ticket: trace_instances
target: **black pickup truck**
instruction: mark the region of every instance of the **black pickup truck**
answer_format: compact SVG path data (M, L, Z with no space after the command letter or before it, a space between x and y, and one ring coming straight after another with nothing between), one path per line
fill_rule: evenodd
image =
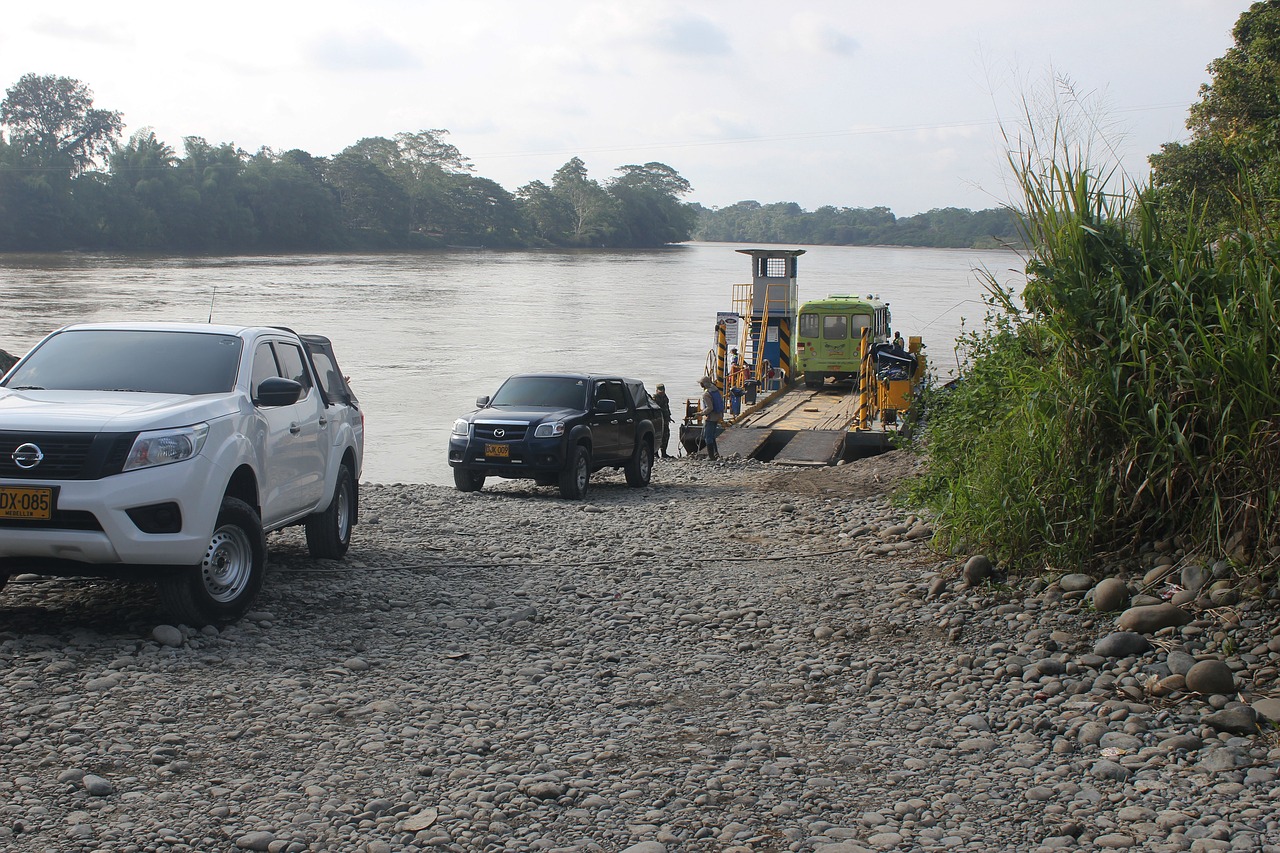
M630 487L643 487L649 483L653 465L656 429L661 425L662 413L639 380L597 374L525 374L509 377L492 397L479 397L476 410L454 422L448 452L458 491L478 491L488 476L534 480L539 486L557 485L564 498L581 499L586 495L591 473L606 467L623 468Z

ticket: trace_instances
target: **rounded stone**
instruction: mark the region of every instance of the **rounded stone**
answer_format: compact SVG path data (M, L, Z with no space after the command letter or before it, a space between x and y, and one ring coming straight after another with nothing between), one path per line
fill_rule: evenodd
M993 572L993 566L989 558L984 555L974 555L967 560L963 569L963 575L964 581L967 586L979 585L991 577Z
M1243 736L1250 736L1258 734L1257 715L1253 708L1247 705L1238 704L1232 707L1225 708L1205 717L1203 721L1218 731Z
M1141 634L1130 631L1118 631L1100 639L1094 646L1094 654L1106 658L1123 657L1142 654L1150 651L1152 647L1146 637Z
M1132 607L1124 612L1117 621L1116 627L1122 631L1132 631L1142 633L1153 633L1167 627L1186 625L1193 620L1192 615L1183 609L1167 603L1161 604Z
M1189 669L1186 674L1186 686L1189 691L1205 694L1229 694L1235 692L1235 678L1231 669L1224 662L1216 660L1204 660L1198 662Z
M1063 576L1059 581L1060 588L1067 592L1086 591L1094 586L1094 581L1092 577L1083 573L1071 573Z
M1188 654L1178 650L1173 650L1167 656L1166 663L1171 673L1184 676L1189 672L1196 662L1195 658Z
M111 782L104 778L93 774L85 774L81 780L81 784L90 795L95 797L108 796L114 792L114 787Z
M1107 578L1100 581L1094 589L1094 605L1097 610L1103 612L1112 612L1121 609L1129 601L1129 592L1125 583L1117 578Z
M257 851L268 851L273 842L276 840L273 833L266 831L253 831L245 834L237 838L235 842L237 848L244 850Z
M1183 567L1180 575L1181 585L1184 589L1193 592L1198 592L1208 581L1212 576L1210 569L1202 565L1190 564Z
M152 632L152 638L158 643L163 646L170 647L177 647L182 645L183 641L183 636L181 631L176 627L169 625L157 625Z

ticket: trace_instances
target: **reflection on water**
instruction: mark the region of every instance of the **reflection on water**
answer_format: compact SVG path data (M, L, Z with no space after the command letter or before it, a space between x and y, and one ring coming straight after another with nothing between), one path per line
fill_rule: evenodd
M219 258L132 257L93 255L0 255L0 348L19 355L50 330L75 321L160 320L278 325L329 336L366 410L365 481L452 483L444 453L452 421L513 372L560 369L617 372L643 379L650 388L663 381L676 404L696 394L717 311L730 309L732 284L750 281L750 260L727 244L691 244L650 251L461 251L397 255L298 255ZM954 368L953 342L965 317L971 328L985 314L976 268L986 267L1002 281L1020 282L1021 261L1014 253L859 247L808 247L798 263L801 300L841 293L875 294L891 303L895 328L925 337L932 363L944 372Z

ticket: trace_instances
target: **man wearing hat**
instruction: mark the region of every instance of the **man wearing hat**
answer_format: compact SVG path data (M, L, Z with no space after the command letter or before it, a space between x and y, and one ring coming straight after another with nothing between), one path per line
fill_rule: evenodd
M669 398L665 390L665 384L659 383L656 387L656 392L653 397L654 402L658 405L662 413L662 423L655 425L658 436L659 457L664 458L670 458L668 447L671 430L670 425L673 421Z
M719 458L718 448L716 442L716 437L723 419L724 404L723 397L710 376L703 376L699 383L704 390L700 402L699 413L703 418L703 438L707 451L709 459L714 460Z

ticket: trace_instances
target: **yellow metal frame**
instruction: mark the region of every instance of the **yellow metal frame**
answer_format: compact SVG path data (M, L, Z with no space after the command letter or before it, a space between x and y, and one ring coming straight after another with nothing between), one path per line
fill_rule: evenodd
M851 426L855 430L871 430L878 419L883 426L886 412L893 411L895 421L909 410L915 398L918 385L923 381L927 367L921 336L910 336L908 350L917 357L917 367L911 378L898 380L882 380L876 376L870 353L871 342L868 329L863 328L860 341L860 362L857 386L854 393L857 401L856 413Z

